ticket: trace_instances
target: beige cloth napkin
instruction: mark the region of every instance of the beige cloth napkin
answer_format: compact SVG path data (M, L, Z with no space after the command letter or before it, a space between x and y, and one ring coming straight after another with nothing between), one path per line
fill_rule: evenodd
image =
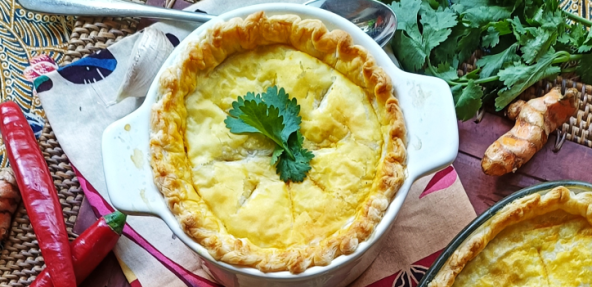
M142 34L137 34L120 41L107 50L117 61L116 69L98 70L102 78L83 84L76 84L64 78L66 69L45 75L51 80L53 86L50 90L38 91L44 110L63 149L73 164L89 183L109 203L103 170L101 154L101 135L108 125L135 110L142 102L143 98L129 98L114 104L119 88L134 59L130 52L135 43L141 40ZM419 198L432 176L421 179L415 183L391 233L387 245L370 270L355 282L355 286L363 286L388 276L410 264L444 247L457 232L476 216L473 209L455 173L452 183L441 190ZM136 279L143 286L185 286L195 283L184 271L208 278L202 267L200 258L172 234L163 221L157 218L130 216L128 222L142 241L132 236L122 237L118 243L115 252L131 280ZM238 1L220 0L203 0L187 10L199 9L214 14L219 14L242 6L271 1L261 0ZM164 22L155 24L152 28L182 39L197 26L192 24ZM152 69L158 70L160 63L150 62ZM283 2L301 3L305 1L295 0Z

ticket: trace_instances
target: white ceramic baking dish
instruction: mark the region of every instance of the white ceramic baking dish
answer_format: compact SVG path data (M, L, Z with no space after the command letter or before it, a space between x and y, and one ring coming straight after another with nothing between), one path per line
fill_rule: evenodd
M149 159L149 124L151 107L155 101L158 81L153 83L142 106L134 112L109 126L104 132L102 146L105 173L110 199L115 208L129 214L157 216L164 220L177 237L199 254L215 279L227 286L344 286L355 279L371 264L381 249L381 240L390 229L414 180L448 166L456 157L458 149L458 132L452 95L447 84L440 79L403 72L396 67L379 45L352 23L332 13L319 9L296 4L275 3L251 6L228 12L201 26L189 35L173 52L164 64L157 77L158 79L163 69L176 63L189 40L198 38L215 23L228 20L235 17L243 17L258 11L265 11L267 15L295 13L302 18L313 18L322 20L329 29L341 29L351 34L355 43L365 47L375 58L377 62L391 77L403 112L408 132L408 151L407 178L388 208L381 222L377 225L373 234L367 241L360 243L354 254L338 256L327 266L315 266L300 274L285 272L263 273L256 269L235 266L214 260L205 249L185 234L163 199L153 182ZM137 160L142 160L143 168L137 168ZM136 156L136 163L129 158L134 154L143 156Z

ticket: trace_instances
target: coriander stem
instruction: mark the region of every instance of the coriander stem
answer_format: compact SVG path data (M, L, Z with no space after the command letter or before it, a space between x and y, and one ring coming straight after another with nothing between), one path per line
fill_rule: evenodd
M570 19L580 23L588 26L592 26L592 21L576 15L572 13L567 12L562 10L562 13L566 15L567 18L571 18Z
M477 84L481 84L490 82L494 81L499 80L499 76L491 76L486 78L474 80L474 83ZM468 82L461 82L463 83L451 81L447 81L449 85L454 85L467 86L468 84Z
M475 80L475 84L480 84L494 81L499 80L499 76L491 76L486 78Z
M563 73L569 73L574 72L576 71L576 67L570 67L572 68L568 68L560 71Z
M555 64L579 60L584 56L580 54L572 55L566 52L567 54L567 55L560 57L556 58L552 63Z

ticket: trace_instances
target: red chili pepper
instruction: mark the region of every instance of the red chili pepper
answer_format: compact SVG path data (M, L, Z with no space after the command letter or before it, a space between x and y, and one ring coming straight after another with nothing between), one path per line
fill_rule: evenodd
M77 283L80 284L99 264L114 247L122 232L126 219L126 215L116 210L115 212L104 216L98 220L71 243L70 247L72 252L72 257ZM44 269L36 278L30 287L50 287L54 285L48 272Z
M55 286L76 287L76 282L68 238L61 207L53 181L47 165L34 136L33 132L18 105L13 102L0 103L0 129L10 163L14 172L20 192L33 228L36 234L38 242L48 270Z

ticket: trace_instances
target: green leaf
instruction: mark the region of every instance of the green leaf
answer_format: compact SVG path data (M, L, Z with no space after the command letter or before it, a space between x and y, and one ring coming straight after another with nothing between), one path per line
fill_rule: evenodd
M479 44L480 36L481 32L480 29L475 28L471 28L466 35L462 36L458 42L457 46L458 55L458 59L461 63L467 60L474 53L477 48Z
M424 50L423 43L410 38L401 31L397 31L394 38L393 45L393 50L395 53L403 68L408 71L416 72L424 66L426 59L426 54Z
M510 34L512 33L511 26L510 22L507 20L502 20L504 21L499 21L494 23L490 23L500 35L501 36L505 35Z
M467 9L482 7L489 6L494 4L493 1L487 0L454 0L451 2L455 5L452 6L462 6L463 10L461 11L469 10Z
M448 63L446 62L447 63L442 63L438 65L435 71L428 70L427 72L446 81L452 81L458 79L457 70Z
M432 9L425 1L421 6L419 13L421 17L420 21L424 28L424 30L426 26L432 27L431 28L438 31L453 27L457 24L457 17L456 13L449 8L441 8L437 10Z
M414 29L413 26L417 27L417 17L422 1L420 0L402 0L399 2L393 2L390 6L393 11L397 17L397 30L401 30L409 32L410 30Z
M279 109L279 114L283 119L284 129L282 130L281 137L282 141L287 142L290 135L294 132L299 130L301 122L301 117L299 116L300 108L295 98L289 100L289 94L282 88L278 91L277 85L268 88L266 92L261 94L261 97L264 102Z
M526 63L530 64L536 61L549 50L550 46L556 43L557 38L557 34L552 31L546 29L530 27L526 29L528 33L523 35L520 41L522 45L520 49L523 53L522 57Z
M477 112L481 106L482 102L481 97L483 96L483 92L482 87L478 85L471 79L461 92L460 88L455 88L453 91L455 103L455 107L457 118L464 121L471 119Z
M481 68L479 67L477 67L477 68L470 72L469 72L461 77L459 80L460 81L466 81L479 79L480 77Z
M494 27L490 26L487 30L486 34L482 37L482 47L494 47L499 43L499 39L500 35L499 33Z
M424 51L425 55L429 55L433 49L441 43L446 40L451 33L451 29L439 30L432 28L432 26L424 26L423 36L424 40L423 41Z
M545 0L545 5L549 10L554 11L558 9L559 5L559 1L555 0Z
M300 108L296 99L290 99L288 94L283 88L279 89L274 85L261 94L247 93L244 97L240 97L232 103L232 108L229 112L229 116L225 119L225 123L232 133L259 133L275 142L276 146L271 156L271 165L277 164L275 169L283 181L302 181L310 168L309 162L314 156L310 151L301 148L304 140L300 130L301 117L299 116Z
M281 180L285 181L302 182L307 172L311 169L310 162L315 155L311 152L302 148L303 138L300 132L296 132L290 136L288 143L290 149L294 155L294 159L290 158L283 153L280 157L279 161L276 167L276 171L280 176Z
M486 78L497 73L500 69L515 62L520 60L520 57L516 53L518 46L517 42L502 52L494 55L488 55L483 57L477 61L477 66L482 68L481 72L480 74L481 78Z
M550 11L546 11L541 19L541 27L547 29L554 29L556 32L560 29L564 29L566 25L566 20L560 10L554 10Z
M448 0L428 0L428 1L430 5L433 9L438 9L440 7L448 7L449 5Z
M589 37L589 33L586 27L579 23L569 26L568 30L564 30L558 37L558 42L568 47L563 48L568 51L578 50L578 53L584 53L590 51L592 45L583 45ZM591 42L586 44L592 44L592 40Z
M448 38L437 47L433 49L433 59L435 63L452 63L458 44L459 39L465 35L469 33L469 29L460 23L451 29L452 31Z
M284 128L283 119L279 113L279 109L262 102L257 102L253 100L248 100L239 108L243 113L239 118L246 124L256 129L260 133L270 139L283 148L287 150L287 147L283 140L281 135ZM233 129L235 127L226 122L225 122L230 131L237 134L237 131Z
M245 103L245 99L250 101L261 102L260 97L256 98L254 93L247 93L246 97L238 97L238 99L232 103L232 108L229 112L230 116L225 119L226 126L230 129L232 133L240 134L241 133L255 133L259 132L256 128L246 123L239 117L244 114L241 109Z
M578 45L575 46L579 46L578 51L578 53L585 53L590 51L591 49L592 51L592 29L587 35L585 39L583 40L580 39L584 37L582 37L576 40L580 41L582 42Z
M284 151L284 149L277 145L276 146L272 154L270 163L271 165L275 165Z
M463 23L468 26L474 28L480 28L486 25L491 22L496 22L502 19L505 19L510 17L512 13L513 7L489 6L480 6L465 10L461 15Z
M512 30L515 36L517 41L520 41L522 38L527 32L519 18L516 16L512 19L507 19L506 21L510 22L511 26L512 26Z
M498 73L500 81L502 81L506 87L498 92L498 96L495 101L495 106L498 111L502 109L529 87L540 80L558 74L562 70L558 67L552 65L553 60L558 56L550 51L542 57L539 60L536 64L529 66L519 63L501 70Z
M592 83L592 54L584 54L577 68L577 72L580 76L581 77L581 81L585 83Z

